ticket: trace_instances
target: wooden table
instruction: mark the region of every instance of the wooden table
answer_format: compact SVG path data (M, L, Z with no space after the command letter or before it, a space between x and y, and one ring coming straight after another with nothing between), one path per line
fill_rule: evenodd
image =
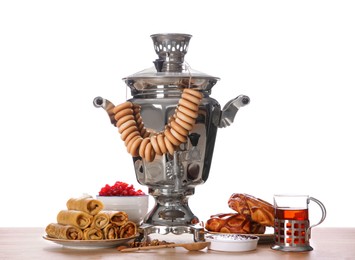
M197 252L187 251L182 248L159 249L155 250L124 253L117 251L116 248L92 249L70 249L46 240L41 237L45 235L44 228L0 228L0 260L15 259L47 259L49 260L62 259L142 259L146 260L151 259L155 260L160 259L222 259L226 260L231 259L260 259L264 260L271 259L332 259L336 260L343 259L355 259L355 228L323 228L319 227L312 230L311 246L315 249L313 251L300 253L290 253L275 251L270 248L270 244L259 245L255 251L237 253L212 251L207 249ZM168 241L170 235L166 235Z

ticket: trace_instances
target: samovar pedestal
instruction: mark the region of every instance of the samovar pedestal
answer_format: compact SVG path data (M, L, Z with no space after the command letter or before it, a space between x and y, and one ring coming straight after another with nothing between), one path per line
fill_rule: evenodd
M151 211L147 215L144 219L144 223L154 225L163 225L174 226L185 225L198 224L199 220L192 212L188 204L188 196L184 194L168 195L161 195L157 196L153 195L154 193L149 192L149 194L153 196L155 200L155 204Z
M188 204L188 199L194 193L194 189L192 189L177 191L166 190L157 188L158 189L149 188L149 194L155 199L155 205L146 216L143 221L143 223L140 227L140 233L143 235L142 240L146 241L150 234L166 234L170 233L178 235L183 234L192 234L194 241L204 241L203 227L199 223L199 219L191 210Z
M146 224L142 224L139 228L139 232L141 236L139 239L142 241L148 241L149 235L153 234L166 235L170 233L175 235L190 234L192 235L194 241L197 242L203 241L205 240L204 235L204 228L200 225L198 224L194 225L172 226L157 226Z

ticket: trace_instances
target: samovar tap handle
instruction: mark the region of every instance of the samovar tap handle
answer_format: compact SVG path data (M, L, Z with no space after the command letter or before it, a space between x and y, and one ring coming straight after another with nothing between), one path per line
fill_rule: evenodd
M113 103L108 100L103 98L99 96L95 98L94 98L93 102L94 106L98 108L101 107L106 111L110 119L111 123L115 126L116 126L116 122L117 122L114 117L113 109L115 106Z
M228 126L232 124L234 120L236 114L240 108L250 103L250 99L248 96L244 95L239 95L239 96L234 99L233 99L226 103L222 110L218 127L223 128Z

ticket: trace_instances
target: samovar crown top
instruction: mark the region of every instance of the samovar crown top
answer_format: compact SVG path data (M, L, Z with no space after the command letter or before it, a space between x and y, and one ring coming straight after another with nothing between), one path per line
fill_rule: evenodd
M195 88L206 93L210 93L211 89L219 79L219 78L201 72L193 69L185 62L185 56L188 50L190 40L193 35L181 33L163 33L159 34L152 34L151 38L153 42L154 49L159 58L153 61L154 66L140 71L136 73L123 78L127 86L131 87L131 92L133 96L137 96L139 94L156 93L156 91L161 91L161 86L164 86L164 91L169 91L177 88L181 89L187 87Z
M155 34L151 35L155 51L159 57L154 63L158 72L182 72L183 70L184 58L187 52L190 40L192 35L188 34L174 33L166 33L164 34Z

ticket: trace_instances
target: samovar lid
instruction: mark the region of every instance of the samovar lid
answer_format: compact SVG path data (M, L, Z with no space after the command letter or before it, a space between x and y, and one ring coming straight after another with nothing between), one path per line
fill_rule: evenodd
M172 33L165 34L155 34L151 35L152 41L153 39L154 48L159 58L152 62L156 65L154 66L123 78L127 85L133 90L138 91L146 89L153 89L159 85L179 87L190 87L197 88L201 90L208 91L215 85L219 78L211 76L193 69L187 64L184 61L185 54L187 53L189 42L192 36L188 34Z

